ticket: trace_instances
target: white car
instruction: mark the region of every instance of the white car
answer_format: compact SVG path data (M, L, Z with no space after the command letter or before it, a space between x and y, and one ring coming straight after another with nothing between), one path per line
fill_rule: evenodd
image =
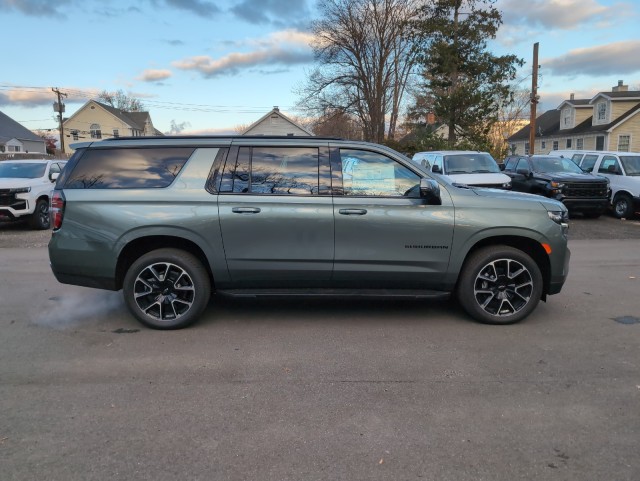
M30 159L28 160L14 160L0 161L0 220L27 219L31 228L41 230L50 228L49 206L50 194L55 182L67 162L60 160Z
M411 160L432 172L448 177L451 182L473 186L503 189L511 189L511 178L501 172L497 163L489 153L476 151L435 151L431 152L417 152Z

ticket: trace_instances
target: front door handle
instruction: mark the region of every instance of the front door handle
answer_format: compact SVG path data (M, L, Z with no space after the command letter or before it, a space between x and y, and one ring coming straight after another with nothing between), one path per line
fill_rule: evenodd
M236 207L232 208L232 213L247 214L255 214L260 212L261 210L260 208L252 207Z
M367 211L366 209L339 209L339 213L342 215L364 215L368 212Z

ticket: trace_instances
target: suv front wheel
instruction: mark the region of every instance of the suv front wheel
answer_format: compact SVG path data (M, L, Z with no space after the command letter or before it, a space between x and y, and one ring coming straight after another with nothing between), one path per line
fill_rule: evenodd
M177 249L165 248L152 251L142 256L131 265L125 276L123 286L123 295L128 308L139 321L149 327L157 329L177 329L186 327L195 322L207 306L211 292L211 283L207 272L200 261L190 253Z
M543 286L542 276L537 265L530 256L520 250L507 246L489 246L472 253L465 263L457 288L457 296L462 306L474 319L487 324L511 324L519 321L533 311L541 297Z

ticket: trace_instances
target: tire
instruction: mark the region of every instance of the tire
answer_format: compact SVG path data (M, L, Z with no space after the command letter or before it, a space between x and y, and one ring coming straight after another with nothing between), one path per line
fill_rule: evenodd
M615 217L619 219L624 218L630 218L634 215L633 206L633 201L631 197L627 194L622 193L616 196L613 202L613 213Z
M141 323L151 328L164 330L184 328L194 323L206 308L211 294L211 282L207 271L196 257L186 251L170 248L164 248L149 252L136 260L127 271L123 284L123 296L129 310Z
M482 323L503 325L515 323L525 318L535 309L542 295L543 281L540 269L532 258L524 252L508 246L499 245L482 248L471 254L464 264L459 280L456 292L458 300L466 312L476 320Z
M49 204L48 200L44 199L40 199L36 202L36 206L34 212L29 216L28 221L30 227L35 230L44 230L50 228L50 223Z

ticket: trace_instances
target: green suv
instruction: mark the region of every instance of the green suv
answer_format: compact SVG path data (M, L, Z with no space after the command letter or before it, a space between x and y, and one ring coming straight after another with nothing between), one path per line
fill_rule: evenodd
M430 299L454 295L469 315L482 323L507 324L521 320L533 310L540 299L560 291L568 273L567 210L560 202L535 196L455 184L429 172L397 152L377 144L317 137L201 137L125 138L73 145L76 150L56 184L51 203L53 230L49 251L52 270L61 283L122 291L130 312L145 325L159 329L175 329L191 325L206 309L212 294L244 297L305 295L312 296L392 296Z

